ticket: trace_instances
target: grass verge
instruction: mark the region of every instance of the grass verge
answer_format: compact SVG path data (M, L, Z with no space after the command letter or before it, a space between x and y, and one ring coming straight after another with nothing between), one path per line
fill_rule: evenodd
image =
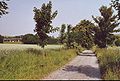
M24 79L41 79L47 75L51 72L59 68L68 62L73 58L76 56L75 51L74 49L65 50L63 49L56 49L50 50L51 49L46 50L48 49L44 50L46 51L46 55L45 57L42 50L34 49L28 49L26 50L0 50L0 79L3 80L7 79L7 80Z
M100 66L101 70L102 78L105 80L119 80L120 78L120 52L119 48L113 48L103 49L97 48L96 51Z

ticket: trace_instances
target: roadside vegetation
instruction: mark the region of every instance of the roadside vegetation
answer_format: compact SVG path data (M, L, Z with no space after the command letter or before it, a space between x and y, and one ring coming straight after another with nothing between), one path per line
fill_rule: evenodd
M66 50L58 48L60 49L51 49L53 50L47 49L45 50L46 54L46 56L44 56L43 51L43 50L31 48L29 48L25 50L0 50L0 79L7 79L11 80L18 79L40 79L47 75L51 72L59 68L68 62L73 58L76 56L75 50L72 49Z
M111 47L107 49L102 49L98 48L97 47L96 52L100 66L101 70L102 78L106 80L119 80L120 78L120 47Z

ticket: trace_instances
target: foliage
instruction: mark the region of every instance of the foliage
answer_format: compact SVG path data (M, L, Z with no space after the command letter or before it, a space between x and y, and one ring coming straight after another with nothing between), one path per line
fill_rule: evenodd
M68 62L74 57L76 56L75 52L76 51L72 49L68 50L60 49L61 48L52 50L46 49L47 56L45 58L43 55L43 50L32 48L34 49L29 48L31 49L19 50L0 50L0 79L6 80L10 79L8 80L23 79L40 79L47 75L53 71L59 68L64 65Z
M76 43L80 44L81 46L85 48L90 49L94 43L94 33L93 28L94 30L95 25L88 20L80 20L82 21L78 24L72 29L74 33L75 37L74 38Z
M49 36L48 40L48 44L58 44L58 38L51 37Z
M6 11L8 8L8 6L6 2L5 1L5 0L1 0L3 1L0 1L0 19L2 15L8 14L8 12ZM8 0L6 0L6 1L10 1Z
M72 31L71 30L72 26L70 25L67 26L66 39L66 44L67 48L71 48L73 41L74 43L73 38Z
M34 19L36 23L36 26L34 31L38 33L37 34L39 38L39 44L43 49L44 47L47 43L47 41L48 35L46 34L50 34L49 33L57 30L57 28L54 29L52 25L51 26L52 21L56 16L57 15L57 11L56 10L53 14L52 11L52 4L50 0L49 3L46 5L45 6L45 2L40 9L38 9L35 7L34 6L34 11L33 9L35 16L34 14Z
M29 34L25 34L22 38L22 42L25 44L37 44L39 40L38 39L37 35Z
M110 47L112 48L104 49L106 48L102 49L98 48L96 49L96 53L98 58L101 70L102 78L106 80L119 80L120 78L120 52L119 47Z
M120 46L120 38L116 40L115 43L116 46Z
M117 12L118 19L120 19L120 5L119 0L111 0L111 5Z
M66 25L64 24L61 25L60 36L60 43L62 43L63 44L66 37L65 33Z
M118 32L120 31L120 29L116 29L116 28L119 24L117 17L117 15L113 15L113 12L112 7L108 7L108 9L106 6L102 6L99 10L101 14L101 16L97 17L96 18L92 16L94 20L97 25L95 29L94 28L95 34L95 44L97 44L100 48L104 48L107 47L108 42L112 40L112 37L110 36L115 36L111 33Z
M4 43L3 42L4 37L1 35L0 36L0 43Z

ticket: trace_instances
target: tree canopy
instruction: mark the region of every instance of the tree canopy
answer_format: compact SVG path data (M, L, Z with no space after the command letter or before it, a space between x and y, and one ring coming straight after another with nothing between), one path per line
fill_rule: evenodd
M58 29L53 28L52 24L51 26L52 21L57 15L57 11L56 11L52 13L52 4L50 0L48 4L43 3L42 7L39 9L38 10L35 6L34 9L34 11L33 9L35 16L34 14L34 19L36 23L35 28L35 30L33 31L37 32L37 34L39 38L39 44L43 49L46 44L47 44L47 40L48 36L47 34L49 34L49 33L54 31Z
M38 43L38 39L37 35L29 34L24 34L26 35L22 36L22 42L25 44L37 44Z
M8 11L7 13L8 6L6 2L5 1L5 0L1 0L3 1L0 1L0 19L2 15L8 14ZM6 0L6 1L10 1L8 0Z
M117 15L113 15L114 11L113 13L113 10L111 6L110 7L102 6L99 10L101 14L101 16L97 17L92 16L94 21L95 21L96 25L97 23L95 30L94 28L95 34L95 44L96 44L101 48L103 48L107 47L108 42L111 41L111 35L112 37L114 32L119 32L120 29L116 29L116 28L119 24L117 17Z
M111 5L117 12L118 19L120 19L120 5L119 0L111 0Z
M93 28L94 30L95 25L88 20L81 20L80 23L79 23L72 29L75 34L76 32L76 37L75 38L76 42L80 44L81 46L86 48L89 49L91 48L94 42L94 33Z

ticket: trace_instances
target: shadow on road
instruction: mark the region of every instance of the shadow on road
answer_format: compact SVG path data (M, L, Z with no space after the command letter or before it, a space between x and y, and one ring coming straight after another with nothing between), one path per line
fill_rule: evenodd
M84 65L78 66L80 67L74 66L69 65L67 66L62 70L67 71L77 71L78 73L82 73L86 75L87 76L91 77L92 78L96 78L100 79L100 73L98 68L92 67L90 65L82 66Z
M80 56L97 56L94 54L80 54Z

